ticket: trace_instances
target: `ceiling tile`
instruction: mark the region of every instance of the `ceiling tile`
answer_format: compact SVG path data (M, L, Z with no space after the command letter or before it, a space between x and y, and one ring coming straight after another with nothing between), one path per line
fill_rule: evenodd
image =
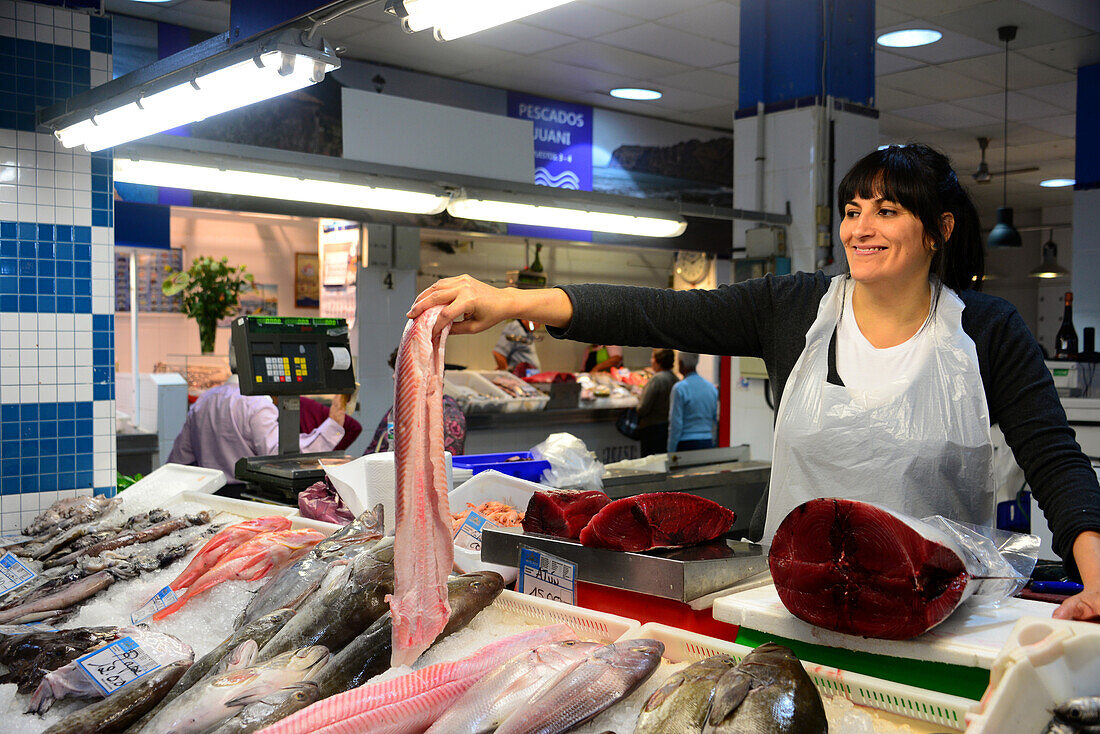
M713 0L625 0L584 0L592 5L628 14L648 20L654 20L712 4ZM734 6L735 12L738 6Z
M591 41L582 41L541 53L539 58L598 70L641 81L688 71L690 67L648 55Z
M679 89L665 88L661 99L647 103L646 109L659 109L668 111L689 112L712 108L723 103L722 98ZM730 103L729 107L732 113L733 105Z
M583 68L532 57L517 57L506 63L459 74L462 79L510 89L528 91L536 83L539 94L565 99L574 98L593 92L601 93L614 87L630 83L629 78L609 74L596 70ZM556 95L547 93L548 86L559 90ZM565 79L569 80L568 85L562 84Z
M917 107L907 108L895 111L896 115L907 118L946 128L961 128L994 122L999 118L992 115L974 111L950 103L939 103Z
M1075 72L1079 67L1100 63L1100 34L1093 34L1088 36L1067 40L1042 44L1020 49L1020 54L1039 62L1055 67L1064 71Z
M532 55L553 48L565 45L576 41L573 37L547 30L517 23L495 27L467 37L450 42L456 45L486 46L526 55Z
M1088 28L1093 31L1100 32L1100 3L1086 1L1082 2L1078 0L1023 0L1030 4L1043 9L1063 19Z
M876 12L879 7L918 15L928 18L987 2L989 0L921 0L918 4L910 0L876 0ZM920 13L914 13L919 8Z
M903 57L927 63L938 64L970 57L995 53L1001 50L999 46L987 43L918 18L892 27L879 29L878 33L911 28L929 28L942 32L942 38L934 43L908 48L890 48L890 52Z
M1064 114L1066 110L1054 106L1047 102L1010 91L1008 98L1008 120L1013 121L1028 121L1059 114ZM1004 117L1004 94L999 92L991 95L985 95L956 100L955 104L968 109L1000 117Z
M881 143L900 142L906 142L910 140L915 140L925 133L939 129L938 126L902 117L889 113L882 113L879 118L880 128L879 134Z
M1068 111L1074 111L1076 107L1077 85L1076 80L1062 83L1022 89L1021 93L1050 103Z
M682 122L715 127L728 131L732 134L733 116L734 111L732 105L723 105L718 107L686 113L680 118Z
M1075 138L1076 130L1076 116L1072 114L1027 121L1029 125L1041 130L1071 138Z
M735 77L739 76L739 62L737 63L727 64L713 67L709 70L711 71Z
M882 32L884 28L903 23L915 17L911 12L903 12L884 6L880 3L875 7L875 14L876 34Z
M651 55L675 61L686 65L704 68L722 65L739 61L739 53L737 47L716 42L653 23L649 23L609 34L600 37L597 41L630 50L643 48Z
M739 46L740 10L736 5L723 2L717 2L699 8L687 11L661 19L660 24L672 27L685 32L712 39L734 46Z
M879 77L877 81L895 89L937 100L945 101L978 95L994 93L1001 87L988 84L933 66L925 66L919 68Z
M1003 43L998 40L997 28L1006 25L1016 25L1019 29L1016 39L1010 43L1010 49L1017 50L1087 35L1089 31L1042 9L1018 0L993 0L935 17L935 22L946 28L986 43L1003 47Z
M884 75L891 74L923 66L923 62L913 59L906 58L880 49L876 46L875 53L875 71L876 77L880 77Z
M371 29L356 38L357 47L368 50L361 57L386 64L405 66L411 69L451 77L467 72L511 61L516 55L507 51L458 42L439 43L426 33L405 34L398 24L384 24Z
M1019 89L1074 80L1075 75L1038 62L1016 53L1010 53L1008 63L1008 80L1010 89ZM1005 59L1003 52L943 64L940 68L1003 88L1004 84Z
M927 98L888 87L878 82L875 90L874 107L882 112L887 112L899 109L919 106L927 102Z
M657 84L704 94L720 98L731 99L737 96L738 82L737 77L706 70L697 70L654 79Z
M625 15L608 8L597 7L581 2L573 2L523 19L522 23L579 38L590 38L637 25L641 22L638 18Z

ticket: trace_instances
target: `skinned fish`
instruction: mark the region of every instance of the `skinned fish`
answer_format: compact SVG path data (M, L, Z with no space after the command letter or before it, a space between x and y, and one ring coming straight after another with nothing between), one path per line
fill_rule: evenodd
M710 500L683 492L653 492L618 499L601 508L580 532L579 539L582 545L624 551L638 552L658 548L680 547L714 540L733 527L736 517L734 512Z
M737 664L735 659L727 655L716 655L693 664L669 677L667 681L653 693L643 706L634 729L634 734L701 734L707 720L716 688L720 678Z
M394 432L396 485L395 490L395 586L390 601L393 629L392 666L410 665L436 638L445 626L449 617L446 582L452 568L454 555L443 440L442 399L445 343L451 324L444 324L437 336L435 332L443 307L437 306L429 309L407 324L399 348L395 367Z
M220 531L206 543L180 574L168 585L175 591L188 587L217 564L225 555L260 534L290 529L291 521L284 516L268 516L254 519L228 526Z
M48 728L43 734L120 734L152 707L179 679L190 664L186 661L178 661L162 667L127 685L103 699L77 710Z
M528 652L515 657L488 674L476 683L440 717L428 729L426 734L485 734L495 731L505 719L523 705L553 677L585 660L600 645L596 643L569 640L540 646Z
M639 639L619 642L596 648L584 660L565 669L552 678L523 706L511 714L496 730L497 734L560 734L588 720L626 696L649 677L658 666L665 647L657 640Z
M245 707L242 711L209 734L250 734L278 721L310 705L320 699L320 692L315 682L302 681L278 690Z
M0 624L17 623L31 621L34 616L63 610L79 603L111 585L115 579L108 571L102 571L58 588L47 595L0 612Z
M820 695L799 660L788 648L769 642L761 645L743 659L740 664L723 675L717 686L704 734L731 734L748 731L764 734L827 734L828 725Z
M323 667L330 657L327 649L321 645L285 653L265 662L202 680L162 709L139 730L145 734L199 734L217 726L238 713L247 705L295 682L309 680Z
M567 625L559 624L527 631L495 641L472 655L459 660L429 666L404 676L373 684L367 684L322 700L263 730L263 734L358 734L365 731L374 734L396 734L422 731L478 680L488 672L515 656L542 644L573 638L576 634Z
M318 531L307 529L277 531L259 534L223 556L211 569L193 582L176 602L154 614L152 619L159 621L179 610L194 597L223 582L233 580L251 581L261 578L273 569L280 567L318 543L325 536Z

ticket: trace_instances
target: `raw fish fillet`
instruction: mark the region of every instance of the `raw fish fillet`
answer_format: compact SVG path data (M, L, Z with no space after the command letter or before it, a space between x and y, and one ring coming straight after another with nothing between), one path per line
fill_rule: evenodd
M260 734L363 734L400 734L423 731L474 684L490 671L514 657L538 646L575 637L573 630L564 623L522 632L491 643L472 655L456 661L439 663L401 677L359 687L320 701L262 730Z
M445 341L451 325L446 324L437 338L432 333L443 308L438 306L429 309L407 324L399 348L395 370L394 434L395 456L395 528L394 557L395 579L394 592L389 599L392 616L392 666L410 665L438 637L449 617L446 582L453 564L453 544L444 451L442 401Z
M732 528L736 517L734 512L714 502L694 495L677 492L658 492L638 495L617 500L602 508L580 533L580 542L587 546L635 552L665 547L680 547L714 540Z
M217 564L219 560L231 551L262 533L286 530L290 528L292 522L287 518L280 515L253 519L226 527L213 536L198 552L183 571L170 585L174 592L187 587Z
M612 501L603 491L590 490L550 489L536 492L531 496L522 524L525 532L556 536L575 540L594 515Z
M158 621L176 612L192 598L225 581L234 580L252 581L261 578L273 569L282 567L313 547L325 538L324 534L310 529L284 530L260 534L227 554L212 568L190 585L178 601L153 615L153 619Z
M961 552L944 533L876 506L852 500L827 498L808 501L790 512L777 529L769 555L771 573L781 601L792 614L811 624L838 632L885 639L907 639L927 631L947 618L968 595L968 576Z

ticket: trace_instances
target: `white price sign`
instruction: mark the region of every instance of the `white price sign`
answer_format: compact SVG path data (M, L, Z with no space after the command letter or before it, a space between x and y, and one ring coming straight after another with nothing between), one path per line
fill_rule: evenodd
M135 625L139 624L161 610L175 603L179 599L170 586L166 586L149 599L143 606L131 614L131 622Z
M18 560L12 553L8 552L0 560L0 597L5 594L35 578L36 574Z
M481 551L483 528L487 525L494 527L497 525L475 511L471 510L457 531L454 538L455 545L474 551Z
M521 548L518 592L572 605L575 603L576 564L549 554L529 548Z
M161 667L159 663L155 660L130 637L124 637L104 647L77 660L78 665L93 682L107 695Z

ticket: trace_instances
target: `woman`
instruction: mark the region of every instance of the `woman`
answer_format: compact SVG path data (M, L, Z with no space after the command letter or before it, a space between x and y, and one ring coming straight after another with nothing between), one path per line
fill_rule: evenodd
M444 318L466 317L451 333L475 333L505 318L520 316L547 324L551 335L590 343L612 338L620 344L662 346L697 352L764 358L779 401L765 533L768 537L789 510L809 497L836 496L872 501L918 517L937 514L988 526L994 521L989 425L998 422L1054 532L1054 546L1071 576L1080 577L1086 589L1063 603L1054 613L1059 618L1100 619L1100 491L1095 474L1074 439L1039 348L1018 313L1008 302L972 290L983 278L984 263L977 213L945 156L921 144L872 151L852 168L839 185L840 233L850 273L832 279L819 272L758 279L710 290L683 291L590 285L531 291L493 289L466 276L440 281L419 296L409 315L413 318L430 305L445 304Z
M637 409L638 421L638 438L642 457L664 452L668 438L670 413L670 397L673 387L677 381L677 376L672 370L675 358L674 352L669 349L654 349L651 355L651 367L653 374L646 385Z
M667 452L707 449L714 447L714 433L718 410L718 391L712 384L697 374L699 354L682 352L678 355L677 363L682 379L673 386L670 403L669 424Z

